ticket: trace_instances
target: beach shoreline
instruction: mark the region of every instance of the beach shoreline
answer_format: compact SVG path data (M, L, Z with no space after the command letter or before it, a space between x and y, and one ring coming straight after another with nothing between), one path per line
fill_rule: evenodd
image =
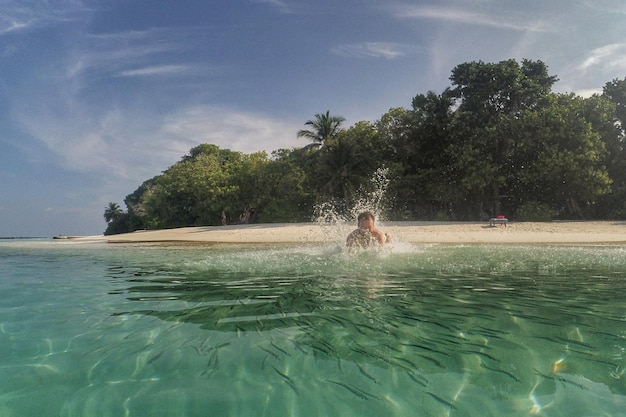
M456 222L408 221L406 222L383 222L378 225L386 232L391 233L395 242L414 243L470 244L626 244L626 221L563 221L541 222L511 222L506 225L490 226L488 222ZM111 243L146 243L169 242L239 244L295 244L340 242L355 228L355 224L325 224L311 223L288 223L187 227L172 229L137 231L132 233L104 236L72 237L72 241L101 240Z

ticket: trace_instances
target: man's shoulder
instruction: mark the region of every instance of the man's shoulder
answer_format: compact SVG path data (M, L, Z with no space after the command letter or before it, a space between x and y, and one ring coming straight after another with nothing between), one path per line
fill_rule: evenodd
M357 246L366 247L370 245L372 237L373 237L371 233L365 230L360 229L356 229L349 235L346 242L348 246Z

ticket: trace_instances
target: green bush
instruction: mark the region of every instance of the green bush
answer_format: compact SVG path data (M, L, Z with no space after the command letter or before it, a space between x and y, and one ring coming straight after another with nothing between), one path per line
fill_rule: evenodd
M546 204L537 202L530 202L523 205L517 209L515 218L519 221L551 221L557 216L558 212L550 207Z
M449 215L445 212L442 212L440 211L436 213L433 220L436 221L449 221L450 219Z

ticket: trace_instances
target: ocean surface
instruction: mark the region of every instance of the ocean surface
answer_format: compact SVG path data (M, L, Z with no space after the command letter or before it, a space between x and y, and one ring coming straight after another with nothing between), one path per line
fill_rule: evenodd
M134 245L42 240L0 240L0 415L25 417L68 416L301 416L626 416L626 248L621 246L579 246L397 245L386 250L348 254L338 245Z

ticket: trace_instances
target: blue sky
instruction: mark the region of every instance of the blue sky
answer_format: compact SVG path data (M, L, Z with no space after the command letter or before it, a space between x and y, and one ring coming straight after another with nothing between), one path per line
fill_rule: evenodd
M375 121L392 107L410 107L412 97L430 90L439 93L450 84L449 77L455 65L472 61L498 62L509 58L543 60L559 79L554 90L585 95L600 91L607 81L626 78L626 3L622 0L155 0L60 1L0 0L0 236L51 236L59 234L101 234L106 226L102 216L108 201L120 203L145 180L161 173L201 142L247 153L306 145L296 134L314 114L327 111L346 118L346 128L361 120Z

